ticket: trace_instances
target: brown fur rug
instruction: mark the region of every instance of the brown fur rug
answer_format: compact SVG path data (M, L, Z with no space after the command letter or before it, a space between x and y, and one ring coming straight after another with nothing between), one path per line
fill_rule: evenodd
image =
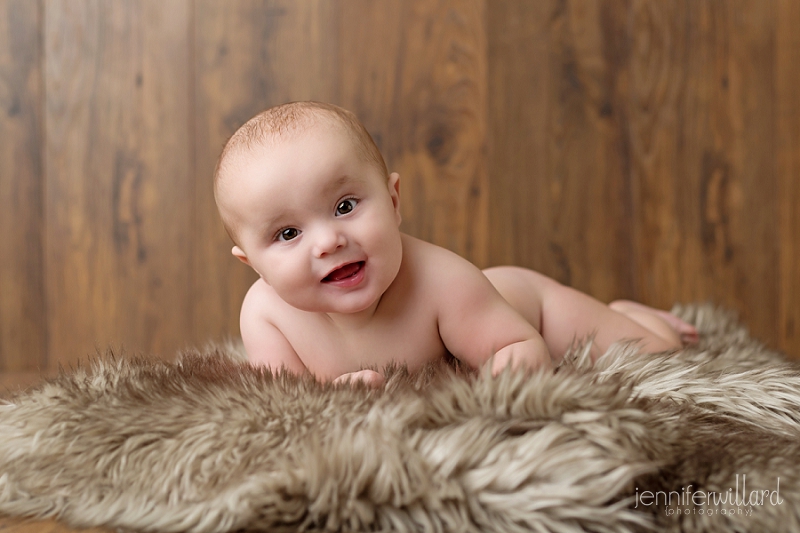
M701 345L673 355L639 355L626 345L616 345L593 366L583 351L575 350L555 374L480 376L440 367L412 376L396 368L383 389L330 385L287 376L276 379L241 362L237 350L226 348L183 354L176 363L107 357L54 379L0 404L0 514L58 518L73 526L104 526L143 531L498 531L800 531L800 366L765 348L724 312L700 305L676 310L702 330Z

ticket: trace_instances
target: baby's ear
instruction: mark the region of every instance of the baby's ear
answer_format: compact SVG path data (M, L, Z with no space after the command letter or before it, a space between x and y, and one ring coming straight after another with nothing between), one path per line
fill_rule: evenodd
M395 212L397 220L398 226L401 222L400 205L400 175L396 172L392 172L389 177L389 190Z
M234 246L231 251L234 256L246 265L251 266L247 257L243 250L239 246Z

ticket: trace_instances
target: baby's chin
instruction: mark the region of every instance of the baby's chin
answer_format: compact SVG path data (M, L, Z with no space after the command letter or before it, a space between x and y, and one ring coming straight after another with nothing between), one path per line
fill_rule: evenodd
M372 308L380 299L380 295L376 298L349 298L351 299L343 298L340 301L333 304L329 302L319 302L295 301L284 299L285 302L291 306L302 311L313 313L335 314L342 315L354 315Z

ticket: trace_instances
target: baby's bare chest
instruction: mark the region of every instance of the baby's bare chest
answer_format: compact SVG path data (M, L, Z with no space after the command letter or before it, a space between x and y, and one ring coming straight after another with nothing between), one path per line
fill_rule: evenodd
M382 369L389 364L407 365L412 371L426 364L440 359L446 355L446 349L440 337L435 317L416 315L410 315L405 317L383 318L360 328L343 329L326 322L324 318L309 320L305 325L297 324L281 329L297 354L308 369L319 377L334 378L346 373L368 368Z

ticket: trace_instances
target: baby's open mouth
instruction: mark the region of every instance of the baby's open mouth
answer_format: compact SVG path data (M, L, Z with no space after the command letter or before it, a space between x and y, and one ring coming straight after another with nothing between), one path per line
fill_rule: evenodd
M329 273L322 281L325 282L331 282L340 281L355 276L364 267L364 261L361 261L353 263L347 264Z

